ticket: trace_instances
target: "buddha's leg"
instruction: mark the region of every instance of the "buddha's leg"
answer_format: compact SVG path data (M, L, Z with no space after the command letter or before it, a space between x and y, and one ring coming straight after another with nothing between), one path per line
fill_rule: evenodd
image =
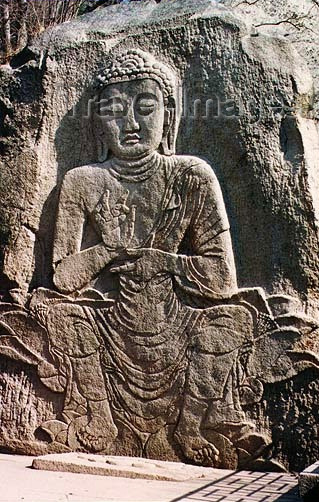
M81 443L90 450L95 451L103 451L115 439L118 431L114 423L110 409L108 397L105 386L105 379L101 369L100 354L96 352L84 358L71 358L72 367L77 386L80 393L87 401L88 419L85 424L76 429L76 435ZM83 424L83 419L78 422Z
M234 376L237 361L242 347L252 342L253 322L250 312L242 306L231 305L227 306L219 306L205 310L192 337L190 352L190 359L187 384L185 390L185 398L179 421L175 432L175 436L183 450L186 457L200 464L214 466L218 455L217 449L203 437L201 429L204 420L211 424L216 424L238 421L243 418L236 396L236 384Z
M66 303L52 306L49 310L47 324L50 341L55 350L61 353L69 359L71 368L67 376L69 389L71 389L71 393L68 397L68 409L72 404L72 390L74 386L80 395L86 401L87 413L86 417L74 420L74 426L78 425L76 429L76 435L81 443L91 451L102 451L117 436L117 429L112 418L107 395L105 379L102 370L100 356L101 340L87 313L87 309L79 305Z
M197 464L205 466L214 466L218 458L219 452L216 447L204 438L200 430L200 426L209 406L205 400L201 400L196 397L191 395L187 390L183 400L183 405L177 428L175 429L174 436L182 449L186 458L193 461Z

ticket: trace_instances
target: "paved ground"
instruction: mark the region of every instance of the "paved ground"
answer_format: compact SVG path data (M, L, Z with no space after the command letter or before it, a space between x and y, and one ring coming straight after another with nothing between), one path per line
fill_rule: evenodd
M175 498L172 502L270 502L299 502L297 479L294 475L267 473L257 473L242 471L227 475L223 478L218 480L179 498Z
M0 454L0 502L150 502L296 502L300 502L297 490L297 481L295 476L269 473L236 472L212 470L211 479L199 480L187 482L171 482L128 479L80 474L39 471L31 469L32 457L14 456Z

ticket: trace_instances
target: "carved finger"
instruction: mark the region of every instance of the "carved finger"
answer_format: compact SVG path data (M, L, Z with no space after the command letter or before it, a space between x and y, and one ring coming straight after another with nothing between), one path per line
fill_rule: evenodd
M112 214L114 217L118 217L122 215L124 216L128 214L130 210L127 205L121 204L117 204L113 207L112 212Z
M98 211L95 215L95 219L98 224L101 225L104 221L104 220L99 212Z
M97 222L101 224L110 220L110 216L109 199L110 191L106 190L99 201L95 207L94 212L95 218Z
M122 265L111 267L110 270L111 273L128 273L134 271L136 268L136 262L129 262Z
M127 254L131 257L139 258L145 255L148 250L148 248L128 248L126 251Z
M100 215L102 209L102 205L100 200L96 205L94 209L94 214L95 212L96 216Z
M128 192L126 192L126 193L119 197L114 206L113 211L114 215L118 216L121 214L129 214L130 210L126 203L127 201L128 196Z
M126 218L125 214L121 214L118 216L119 224L122 224L126 221L127 217Z
M125 193L120 196L117 202L117 203L124 204L125 206L129 193L128 189L127 191L126 189Z
M130 214L126 216L125 220L124 233L125 240L128 245L132 239L134 235L135 226L135 222L136 206L132 206L130 210Z
M104 193L102 199L102 201L103 205L108 213L110 213L110 204L109 206L110 191L108 188Z

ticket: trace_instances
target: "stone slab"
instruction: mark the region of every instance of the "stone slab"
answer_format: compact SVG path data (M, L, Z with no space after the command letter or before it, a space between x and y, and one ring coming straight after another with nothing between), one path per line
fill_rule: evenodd
M210 479L195 479L183 482L157 481L150 480L121 478L84 474L75 474L68 472L41 471L30 468L34 457L0 454L0 478L4 481L0 494L0 502L139 502L205 502L232 502L236 501L255 502L298 502L297 487L297 481L293 475L288 474L251 472L241 471L230 473L224 470L209 469L213 474Z
M32 465L33 469L65 472L78 473L129 478L168 481L186 481L194 479L211 479L221 472L220 470L204 467L199 467L177 462L170 462L138 458L134 457L114 456L96 455L80 453L66 453L62 454L52 454L40 456L33 460ZM227 475L233 471L225 471Z
M299 474L299 489L300 495L305 501L318 500L319 498L319 461L317 461Z
M215 471L215 477L210 480L200 479L182 482L154 481L150 480L121 478L84 474L75 474L68 472L41 471L30 468L34 457L0 454L0 477L4 482L0 494L0 502L112 502L170 502L198 489L204 488L209 483L223 478L225 471L221 470Z

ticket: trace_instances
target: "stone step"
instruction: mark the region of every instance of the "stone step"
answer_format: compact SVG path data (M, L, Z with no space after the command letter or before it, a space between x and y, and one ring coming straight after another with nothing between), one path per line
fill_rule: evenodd
M301 496L305 502L314 502L319 501L319 461L317 461L299 474L299 491Z

